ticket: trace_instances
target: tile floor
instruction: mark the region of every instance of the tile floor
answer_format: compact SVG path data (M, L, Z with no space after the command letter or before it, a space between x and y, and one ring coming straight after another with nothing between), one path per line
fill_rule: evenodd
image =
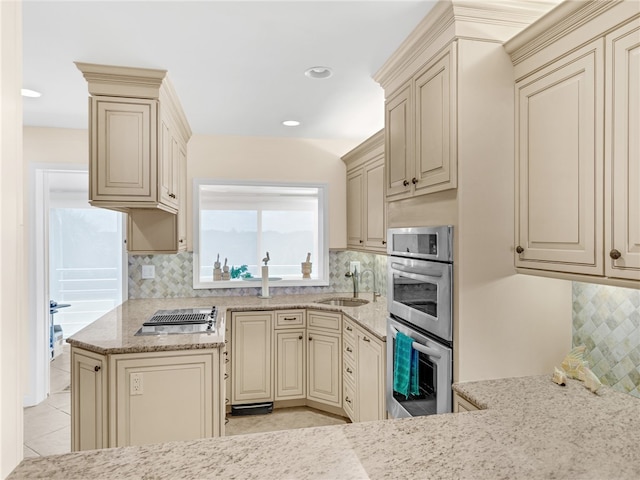
M43 456L70 452L71 439L70 424L70 361L69 346L65 344L65 351L51 362L51 394L46 400L36 406L24 408L24 457ZM339 424L348 423L348 419L305 407L276 409L270 414L265 415L227 416L226 435L233 435Z

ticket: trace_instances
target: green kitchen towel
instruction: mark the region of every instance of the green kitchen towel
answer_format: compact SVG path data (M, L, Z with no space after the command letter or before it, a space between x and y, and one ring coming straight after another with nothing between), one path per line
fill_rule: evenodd
M414 349L412 348L413 340L412 338L398 331L395 340L394 365L394 369L393 390L407 397L409 393L409 388L410 384Z
M418 378L419 351L412 348L411 359L410 376L409 391L410 395L414 395L415 396L419 395Z

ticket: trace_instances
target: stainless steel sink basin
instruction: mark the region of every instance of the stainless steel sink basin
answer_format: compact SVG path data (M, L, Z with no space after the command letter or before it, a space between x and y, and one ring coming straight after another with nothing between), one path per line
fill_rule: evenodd
M324 299L317 302L321 304L337 306L356 307L364 305L369 303L369 301L364 299L354 298L330 298Z

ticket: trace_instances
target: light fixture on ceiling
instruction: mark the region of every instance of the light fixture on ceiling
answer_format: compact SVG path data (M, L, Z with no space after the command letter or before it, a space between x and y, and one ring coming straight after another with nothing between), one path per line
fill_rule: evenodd
M300 125L300 122L295 120L286 120L282 122L283 125L289 127L295 127Z
M314 79L324 79L329 78L332 74L332 70L328 67L320 66L316 66L310 68L305 71L305 76Z
M23 88L21 90L21 95L24 97L36 98L41 97L41 93L34 90Z

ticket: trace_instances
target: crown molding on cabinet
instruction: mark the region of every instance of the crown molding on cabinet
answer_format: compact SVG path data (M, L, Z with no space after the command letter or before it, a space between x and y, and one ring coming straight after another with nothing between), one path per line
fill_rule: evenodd
M348 166L357 164L359 161L363 162L370 159L372 154L378 154L381 147L384 147L384 129L382 129L348 152L341 157L344 163Z
M637 1L619 0L588 0L586 1L566 1L562 3L517 35L505 43L505 50L510 54L513 64L517 65L541 50L563 38L570 35L584 25L597 18L601 18L605 12L616 7L629 9L629 17L634 16L633 10L635 5L635 17L640 15L640 9ZM613 21L610 28L615 28L620 21ZM602 36L602 29L598 28L598 36ZM584 38L585 43L591 38Z
M400 78L406 78L406 72L415 72L435 53L455 39L462 38L503 43L537 20L557 4L560 0L531 1L525 0L493 1L447 0L438 2L425 18L418 25L373 77L385 90L393 91L389 86Z

